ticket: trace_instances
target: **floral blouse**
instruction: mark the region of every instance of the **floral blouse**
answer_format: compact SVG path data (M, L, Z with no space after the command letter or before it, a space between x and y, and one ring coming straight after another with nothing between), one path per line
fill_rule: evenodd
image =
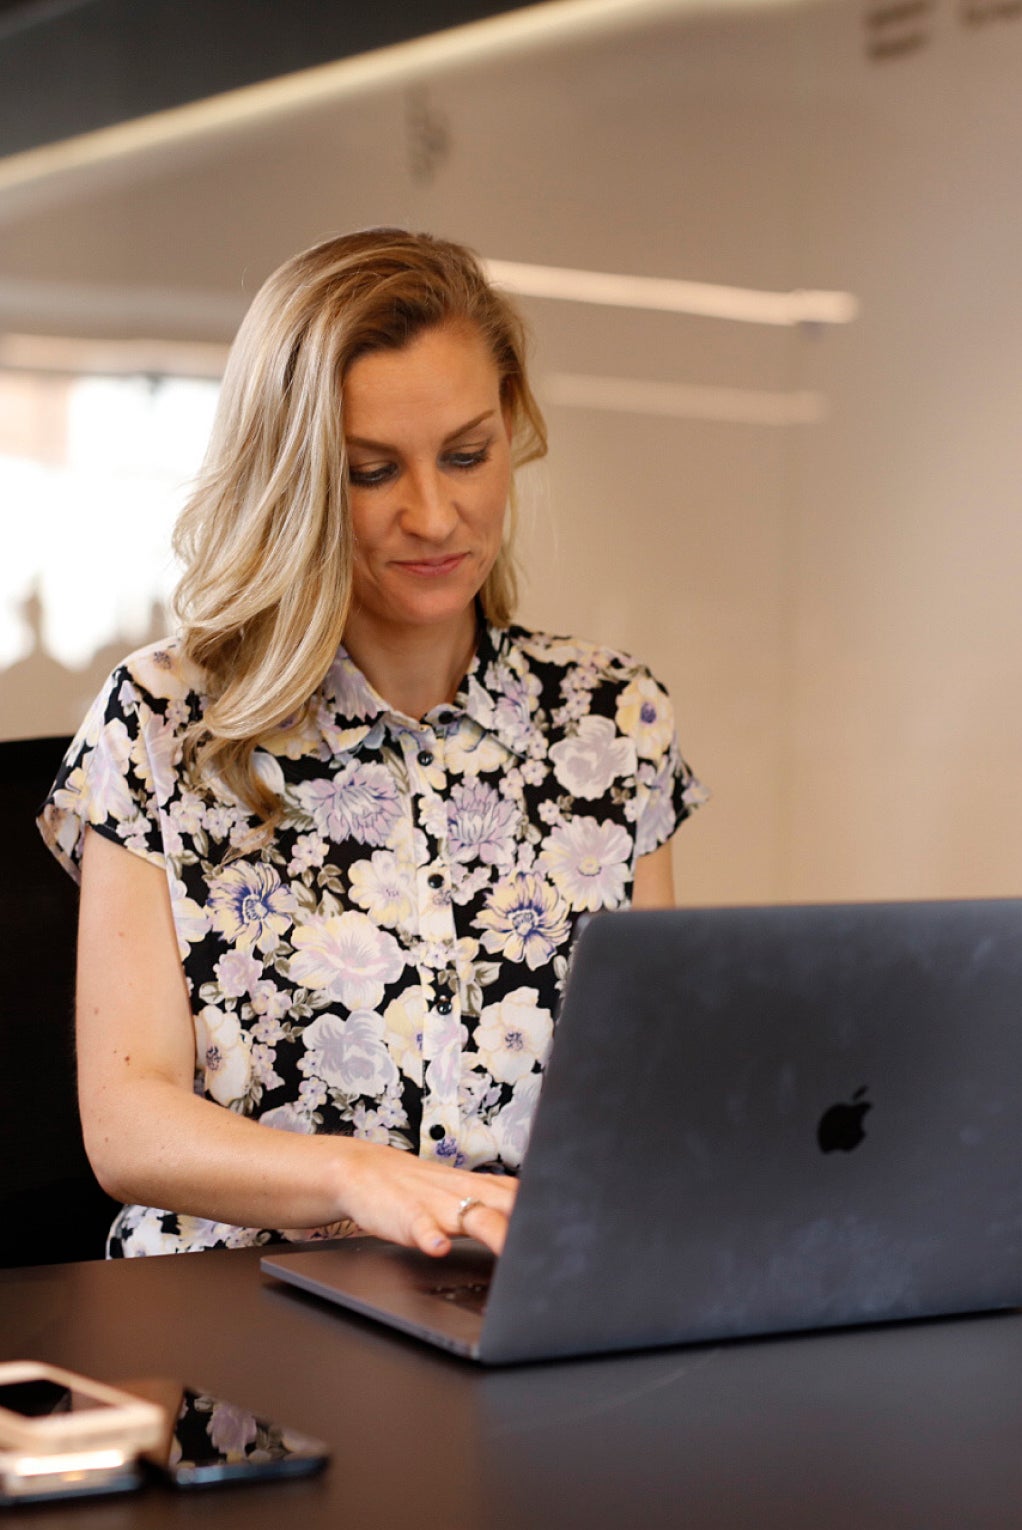
M114 672L72 744L40 819L41 832L62 863L76 877L86 825L165 870L195 1022L198 1094L279 1130L350 1134L465 1167L513 1173L521 1163L551 1041L573 931L580 915L628 903L637 859L667 841L703 795L678 751L669 699L647 670L625 656L588 643L511 628L483 628L475 660L453 703L436 707L419 722L391 709L341 648L302 730L271 739L256 752L261 777L284 799L285 816L268 845L244 850L255 821L226 790L199 784L182 764L182 735L204 706L200 680L172 642L143 649ZM314 1230L240 1228L152 1208L128 1206L115 1219L108 1251L116 1257L310 1238Z

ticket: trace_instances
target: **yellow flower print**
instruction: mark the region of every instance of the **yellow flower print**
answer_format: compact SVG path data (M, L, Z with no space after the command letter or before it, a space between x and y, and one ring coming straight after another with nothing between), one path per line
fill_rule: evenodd
M495 888L475 922L484 931L482 942L487 951L501 953L506 959L517 962L524 960L532 970L542 966L551 960L568 933L568 909L556 889L542 877L534 873L519 873Z
M620 696L616 709L616 720L620 729L634 740L638 756L648 759L658 759L667 751L673 738L674 728L673 712L666 694L650 676L646 675L633 679Z
M275 950L281 938L293 923L294 896L282 883L276 870L262 864L240 864L221 871L211 889L207 905L213 926L240 950L250 951L254 946L266 955Z

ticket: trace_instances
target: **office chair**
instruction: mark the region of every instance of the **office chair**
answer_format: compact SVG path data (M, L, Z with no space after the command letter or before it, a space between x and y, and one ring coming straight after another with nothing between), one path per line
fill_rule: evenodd
M45 846L33 822L70 740L62 737L0 742L0 791L4 808L0 889L0 943L2 982L0 1012L0 1267L103 1257L106 1232L118 1206L98 1185L84 1152L76 1098L73 1032L73 1004L77 890Z

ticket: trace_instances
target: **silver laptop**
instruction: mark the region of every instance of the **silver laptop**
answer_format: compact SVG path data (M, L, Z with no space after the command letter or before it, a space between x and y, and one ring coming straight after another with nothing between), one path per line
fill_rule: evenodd
M260 1262L268 1275L475 1360L500 1363L1012 1307L1022 1304L1022 900L625 912L596 916L579 937L504 1252L499 1261L468 1239L442 1261L363 1237L272 1255Z

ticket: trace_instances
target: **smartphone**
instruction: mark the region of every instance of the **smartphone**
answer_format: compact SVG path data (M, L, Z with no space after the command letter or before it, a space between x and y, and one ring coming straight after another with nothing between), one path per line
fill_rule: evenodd
M28 1458L107 1451L126 1460L155 1445L163 1433L163 1415L156 1405L121 1390L45 1363L26 1361L0 1362L0 1451Z
M178 1488L191 1488L221 1483L307 1475L320 1470L330 1457L326 1444L199 1389L156 1381L133 1383L145 1396L162 1401L167 1422L163 1439L158 1446L146 1451L146 1460Z
M110 1448L81 1451L38 1454L14 1451L0 1451L0 1507L12 1507L23 1504L58 1499L83 1497L132 1491L143 1485L144 1479L137 1456L126 1457L119 1451Z

